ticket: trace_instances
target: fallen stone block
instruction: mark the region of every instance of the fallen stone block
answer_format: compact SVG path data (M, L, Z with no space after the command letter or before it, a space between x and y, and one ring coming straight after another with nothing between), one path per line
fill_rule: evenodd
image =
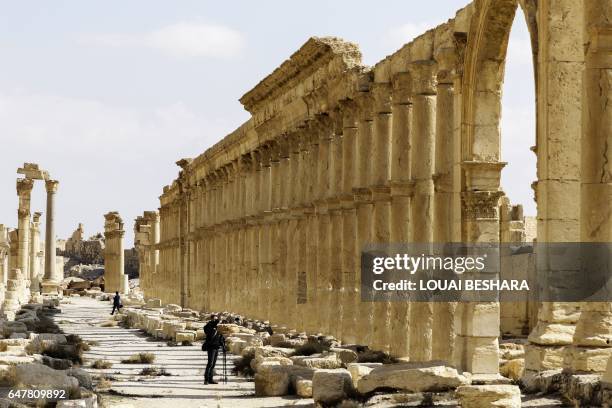
M547 324L539 324L533 329L528 338L531 343L545 346L550 345L570 345L573 343L573 339L576 327L575 325L567 324L556 324L551 323Z
M146 300L145 306L148 308L161 308L162 306L162 304L161 299L157 298L150 298Z
M275 333L268 338L269 345L276 347L276 346L281 345L287 340L285 334L279 333Z
M56 370L41 364L23 364L15 366L14 370L16 383L26 384L28 388L37 389L44 389L65 390L67 395L79 389L79 383L77 379L71 376L66 375L65 371Z
M25 333L27 332L27 328L25 324L21 322L15 321L5 321L2 325L2 333L5 337L10 338L11 335L15 333Z
M81 368L72 367L65 371L67 375L76 378L80 386L89 390L93 389L92 377L87 371Z
M65 335L64 334L44 333L39 333L35 338L42 341L50 341L57 344L65 344L67 343L67 339Z
M267 346L257 347L255 350L255 357L272 357L277 356L290 358L295 352L295 349Z
M358 358L358 356L356 352L350 349L342 348L331 348L330 351L336 354L338 358L345 367L348 364L356 362Z
M226 344L228 347L230 353L238 355L241 354L242 350L246 347L247 347L247 342L238 338L232 337L231 337L226 340Z
M314 372L312 383L312 393L315 403L325 406L332 406L339 403L348 397L353 393L353 385L350 373L345 369L321 369Z
M231 336L242 340L246 342L248 347L249 346L254 347L259 347L263 346L263 339L259 336L253 334L241 333L236 333Z
M175 341L178 343L182 343L183 341L190 342L194 342L196 337L196 333L193 331L177 331L175 335Z
M572 346L573 347L568 347L567 352L564 357L566 362L566 366L571 367L575 372L598 373L602 374L606 372L607 364L612 355L612 348L596 348Z
M312 398L313 393L312 388L313 388L312 384L313 384L312 380L305 379L300 377L296 379L295 386L297 396L298 396L302 398Z
M351 375L354 387L357 389L358 385L358 381L363 377L368 374L374 369L383 365L382 363L351 363L346 366L348 370Z
M532 394L540 392L547 393L553 393L558 391L561 383L562 373L562 369L556 369L558 370L537 371L525 370L521 380L525 392Z
M443 391L455 388L459 386L469 384L470 380L464 376L459 374L456 369L446 366L442 363L436 362L428 362L426 363L407 363L383 365L374 369L368 374L362 377L358 382L358 391L362 394L367 394L381 388L401 390L414 392L435 391Z
M250 361L250 365L253 371L257 372L262 364L285 365L283 366L289 365L293 365L293 362L289 359L285 357L277 356L273 356L271 357L256 357Z
M255 375L255 392L257 396L280 396L287 395L290 382L289 372L281 365L265 364L261 366L261 368Z
M18 365L22 364L33 363L36 359L32 356L13 356L5 354L0 353L0 365Z
M574 407L589 407L602 406L601 400L603 396L601 390L601 377L596 374L590 374L574 375L566 374L561 377L562 383L561 388L564 399L570 402Z
M515 380L519 380L523 375L525 368L525 360L521 358L518 359L508 360L504 362L500 365L500 374L508 378Z
M327 354L315 354L311 356L295 356L291 357L291 359L295 365L319 369L336 369L342 367L342 363L338 357L335 353L329 353Z
M546 371L558 369L563 367L563 363L567 347L543 346L539 346L531 343L525 350L525 369L535 371Z
M462 408L521 408L521 394L518 386L510 385L475 385L473 386L462 386L457 389L456 394L458 397Z
M69 400L61 400L57 402L56 408L98 408L97 396L95 394L84 398Z
M311 377L313 370L302 367L296 367L292 365L281 365L271 362L260 365L259 370L255 375L255 392L257 396L281 396L289 394L289 386L292 380L298 377L306 378Z
M5 353L8 355L19 356L23 356L27 355L26 351L24 346L14 345L7 345Z
M446 392L444 393L389 393L377 394L373 396L365 402L364 407L390 408L393 407L431 407L435 406L452 407L459 407L454 396L454 392Z
M236 333L240 333L241 331L241 326L234 324L217 324L217 329L223 336L228 337L229 337Z
M168 313L177 312L182 310L182 307L176 304L167 304L164 308L164 313Z
M202 329L197 329L196 332L196 340L204 340L205 336L204 330Z

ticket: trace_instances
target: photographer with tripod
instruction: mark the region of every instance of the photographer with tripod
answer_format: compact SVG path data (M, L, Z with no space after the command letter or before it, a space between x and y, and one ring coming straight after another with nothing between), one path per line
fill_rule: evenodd
M205 375L204 385L213 384L218 384L213 379L214 370L218 355L219 349L222 349L224 356L224 379L227 383L226 365L226 354L225 339L223 335L217 331L217 326L220 321L217 316L212 316L211 320L204 326L204 332L206 336L205 340L202 346L202 350L207 352L207 363L204 375Z

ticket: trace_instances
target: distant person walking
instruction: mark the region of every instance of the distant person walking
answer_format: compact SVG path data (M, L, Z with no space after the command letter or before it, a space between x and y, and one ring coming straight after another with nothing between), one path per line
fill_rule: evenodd
M207 352L207 363L204 375L204 385L213 384L218 384L213 380L214 370L218 355L219 349L222 349L225 354L225 339L223 335L217 331L217 326L220 322L217 316L212 316L211 320L204 326L204 332L206 337L202 347L202 350Z
M117 292L115 292L115 296L113 298L113 306L112 310L111 315L113 315L115 311L120 312L120 310L123 306L121 303L121 299L119 293Z

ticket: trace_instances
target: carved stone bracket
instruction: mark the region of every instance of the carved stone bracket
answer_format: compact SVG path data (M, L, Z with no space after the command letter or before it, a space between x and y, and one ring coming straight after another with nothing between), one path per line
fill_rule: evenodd
M488 219L494 219L498 218L498 205L499 199L505 194L501 191L468 191L462 193L462 211L465 219L469 220Z

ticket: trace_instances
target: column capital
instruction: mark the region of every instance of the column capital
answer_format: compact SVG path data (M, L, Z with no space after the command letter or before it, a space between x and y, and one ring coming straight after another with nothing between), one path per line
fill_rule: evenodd
M493 219L498 218L499 207L498 206L499 198L505 194L501 191L466 191L461 194L462 204L462 210L465 218L469 220L484 219Z
M362 121L372 121L374 106L374 99L373 95L369 92L360 92L356 99L357 107L358 105L359 119Z
M304 142L302 137L304 133L302 128L298 128L287 136L288 147L289 155L294 154L299 154L301 148L301 144Z
M308 107L308 112L313 112L311 113L316 114L319 112L323 112L327 111L328 103L328 92L327 87L321 87L314 90L308 94L303 97L304 101Z
M41 212L34 212L33 216L32 223L38 223L42 214Z
M45 183L45 187L47 192L50 193L56 193L58 188L59 182L60 181L54 180L46 180Z
M374 98L374 108L376 113L391 113L391 103L392 87L391 83L386 82L384 83L376 83L372 84L371 88L371 92Z
M452 84L454 77L456 73L456 69L458 60L457 49L454 47L445 47L439 49L434 52L434 58L438 65L437 78L439 84Z
M408 65L408 69L412 77L412 90L414 95L436 95L437 80L436 77L437 69L437 65L435 61L431 60L422 60L413 62Z
M282 134L277 140L279 148L279 154L280 160L286 159L289 158L291 150L291 142L290 135L286 134Z
M29 196L32 190L33 186L33 180L28 178L25 178L21 179L17 179L16 185L17 193L20 196Z
M320 140L327 140L331 139L331 135L333 130L333 123L332 118L326 114L316 115L314 120L310 122L314 131L316 132L317 136Z
M411 100L412 84L412 78L410 72L399 72L394 76L393 81L393 104L409 104L413 101Z
M348 99L344 100L340 101L340 107L342 114L342 124L343 128L357 128L358 104L354 100Z
M269 148L270 158L270 163L273 164L278 164L280 160L281 147L278 141L279 140L274 139L268 144Z

